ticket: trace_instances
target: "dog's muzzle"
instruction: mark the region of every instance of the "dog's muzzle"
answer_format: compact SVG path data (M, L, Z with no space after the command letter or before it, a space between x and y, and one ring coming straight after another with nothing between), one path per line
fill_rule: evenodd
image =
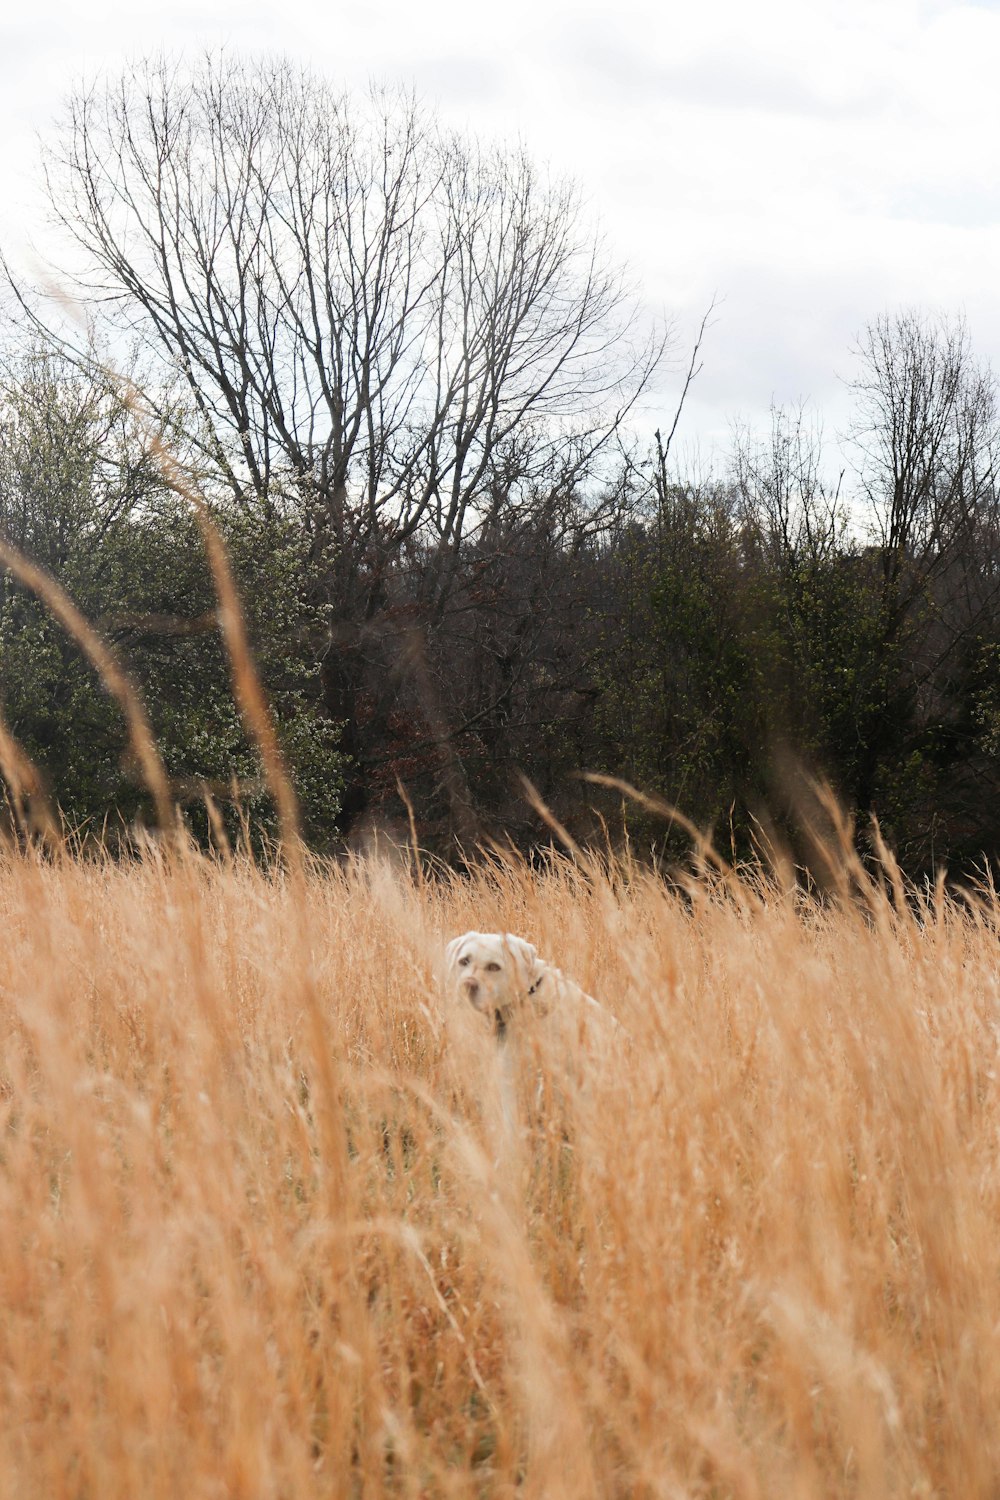
M465 995L474 1008L478 1010L482 1009L481 989L477 981L470 980L462 985L462 990Z

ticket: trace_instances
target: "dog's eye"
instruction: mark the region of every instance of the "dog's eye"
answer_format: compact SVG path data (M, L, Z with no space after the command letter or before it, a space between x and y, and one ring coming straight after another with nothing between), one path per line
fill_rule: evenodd
M466 955L458 959L458 967L464 967L468 965L470 961L470 955Z
M486 964L487 971L492 972L500 972L502 966L498 963L492 961Z

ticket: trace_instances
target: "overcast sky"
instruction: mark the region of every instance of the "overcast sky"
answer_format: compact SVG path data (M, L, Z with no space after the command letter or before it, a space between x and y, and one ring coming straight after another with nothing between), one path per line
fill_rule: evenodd
M713 294L721 299L681 434L706 464L727 448L734 419L765 424L770 403L812 402L832 436L845 419L851 339L867 319L902 305L966 314L976 350L1000 368L1000 0L961 4L943 0L675 0L618 6L613 19L606 3L511 0L488 7L450 0L280 0L144 0L59 3L43 0L0 22L0 239L20 259L29 238L46 248L36 202L38 132L45 133L73 81L160 47L177 53L223 43L240 52L285 52L353 88L375 79L408 82L450 122L487 137L519 137L537 159L576 176L618 255L628 261L650 307L675 319L681 341L690 341ZM678 381L667 376L659 396L659 413L668 420Z

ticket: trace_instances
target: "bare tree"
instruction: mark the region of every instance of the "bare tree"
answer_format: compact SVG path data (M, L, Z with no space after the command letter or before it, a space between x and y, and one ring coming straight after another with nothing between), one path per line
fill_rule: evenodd
M732 463L737 515L748 541L765 552L770 565L781 573L828 558L845 535L846 513L840 494L840 481L831 486L824 473L822 428L803 405L793 409L772 407L770 433L762 440L746 429L737 430Z
M965 320L931 319L917 312L880 317L864 329L855 351L861 368L852 385L858 404L851 434L859 453L858 474L862 495L867 502L881 558L887 608L898 624L935 578L946 570L957 552L968 552L977 525L996 509L999 421L994 373L975 361Z
M498 519L537 503L540 487L586 499L614 436L664 356L666 333L640 330L636 300L585 218L577 188L539 173L521 151L483 150L447 133L407 95L376 91L362 101L283 61L246 63L221 55L188 70L160 59L140 64L117 80L81 90L70 99L64 128L45 158L52 214L75 244L72 269L78 293L116 327L143 342L161 373L185 382L197 419L195 435L209 469L239 507L293 510L311 541L308 586L329 611L331 629L322 651L327 710L348 725L346 747L363 768L356 697L392 615L391 576L405 554L422 556L417 604L430 630L448 608L463 545Z
M62 573L71 554L83 545L96 550L121 520L141 508L162 485L151 462L136 440L128 412L111 383L99 374L79 376L75 368L44 346L33 346L17 357L0 362L0 530L9 541L51 571ZM7 580L0 580L0 598L4 593Z
M861 333L856 350L860 371L851 385L857 400L851 435L857 448L860 493L868 508L874 543L866 556L878 575L880 651L884 662L898 661L898 668L882 673L880 694L874 695L860 763L857 804L870 808L883 761L892 748L920 736L921 724L946 722L954 684L981 634L995 632L1000 601L1000 571L997 566L998 470L1000 430L995 376L975 359L964 319L934 318L910 311L878 318Z

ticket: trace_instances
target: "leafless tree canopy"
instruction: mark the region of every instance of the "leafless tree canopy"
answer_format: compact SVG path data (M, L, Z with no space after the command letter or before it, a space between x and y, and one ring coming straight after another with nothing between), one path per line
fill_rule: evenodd
M591 225L574 185L539 172L521 149L483 149L447 131L408 94L373 90L366 99L350 98L298 66L220 56L190 68L158 59L76 93L45 163L53 215L73 244L72 269L80 297L148 351L152 391L186 392L191 438L210 481L240 512L295 520L307 544L302 588L330 625L315 647L329 719L345 724L345 749L364 780L360 695L377 736L400 684L468 587L470 553L506 545L526 527L548 534L593 520L617 501L612 462L625 419L662 360L668 336L642 319L637 298ZM426 671L425 721L444 746L452 715ZM457 785L462 778L453 753L442 751Z
M241 503L273 505L289 495L307 508L318 539L349 569L368 546L393 549L418 534L453 548L496 507L528 494L534 480L585 474L649 378L663 351L663 336L636 337L636 309L622 275L587 225L575 186L544 178L521 151L481 150L446 132L409 96L377 91L359 102L285 62L253 64L216 56L190 72L159 59L71 99L64 133L47 161L53 212L83 252L83 288L181 371L202 420L201 442Z
M852 433L860 451L859 480L885 561L887 581L895 588L902 572L929 577L949 563L955 552L996 506L998 447L998 412L995 376L976 362L964 320L932 319L914 311L880 317L866 326L856 349L861 370L853 383L857 409Z
M822 428L801 404L797 409L772 408L770 433L763 440L746 429L737 430L733 461L736 512L750 542L765 550L771 563L780 568L794 567L829 556L843 538L847 523L839 486L831 488L823 479Z

